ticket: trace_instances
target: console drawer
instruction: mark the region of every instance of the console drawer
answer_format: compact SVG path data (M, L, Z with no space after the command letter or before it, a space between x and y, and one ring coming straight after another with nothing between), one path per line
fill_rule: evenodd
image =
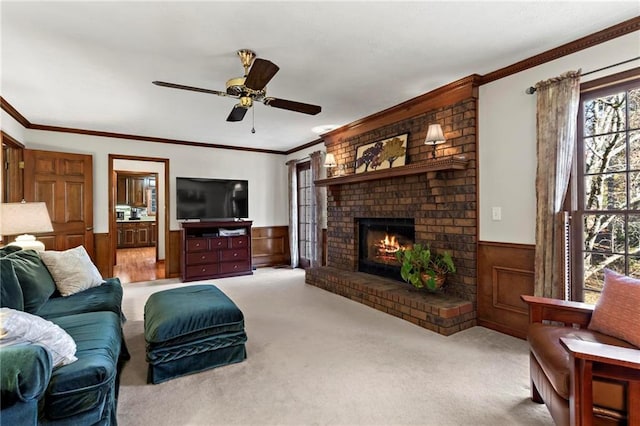
M242 271L251 271L251 265L249 260L243 260L245 261L225 262L219 264L220 268L220 273L222 274L226 273L230 273Z
M187 266L186 270L188 276L190 277L203 276L207 276L214 275L218 273L218 263L214 264L207 264L199 265Z
M230 242L230 248L235 248L233 249L248 247L249 243L248 236L244 235L242 236L237 236L231 237L229 238Z
M231 250L224 250L220 252L220 261L224 261L245 260L248 259L248 249L239 249L235 250L229 249Z
M229 243L228 242L227 238L210 238L210 249L214 250L227 248Z
M188 252L192 252L207 251L208 249L207 239L203 238L192 238L186 240L186 251Z
M218 261L217 251L215 252L202 252L190 253L186 255L186 265L195 265L211 263L217 263Z

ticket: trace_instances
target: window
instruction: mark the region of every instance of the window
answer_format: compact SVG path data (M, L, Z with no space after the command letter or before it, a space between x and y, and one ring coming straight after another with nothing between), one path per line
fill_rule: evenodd
M595 303L602 289L605 267L632 276L640 277L640 78L620 84L582 93L579 120L577 175L577 209L574 213L573 231L580 239L573 274L575 284L579 283L579 294L574 294L574 298L590 303Z
M313 188L313 183L310 162L305 162L297 165L298 199L298 223L299 233L298 237L299 253L299 265L303 268L308 268L311 263L311 257L312 243L311 239L312 229L315 225L313 221L313 209L312 196L311 192Z

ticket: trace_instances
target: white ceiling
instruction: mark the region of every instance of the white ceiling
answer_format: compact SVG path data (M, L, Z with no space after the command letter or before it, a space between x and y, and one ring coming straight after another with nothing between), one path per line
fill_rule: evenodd
M473 1L373 2L246 2L242 1L158 2L4 2L0 3L1 31L1 96L32 123L226 145L284 151L317 139L311 127L327 124L343 125L392 106L468 75L487 73L639 15L639 1L504 2ZM225 122L235 99L159 87L150 82L158 80L224 91L226 79L242 75L243 70L235 51L247 47L281 67L268 86L269 96L320 105L322 113L312 116L255 104L255 134L251 134L252 118L250 110L241 123Z

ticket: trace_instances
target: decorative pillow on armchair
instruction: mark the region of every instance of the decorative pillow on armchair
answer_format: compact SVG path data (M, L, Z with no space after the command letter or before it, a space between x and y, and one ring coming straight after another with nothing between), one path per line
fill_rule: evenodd
M604 286L600 297L596 305L588 328L626 341L640 348L640 301L640 280L605 269Z
M0 347L24 344L38 344L46 348L52 356L53 366L67 365L77 360L75 354L77 349L76 344L72 337L60 327L52 322L26 312L19 311L8 308L0 308Z
M79 246L65 251L46 251L40 252L40 257L50 272L55 282L56 287L62 296L69 296L87 289L101 285L104 281L101 275L91 260L83 246Z

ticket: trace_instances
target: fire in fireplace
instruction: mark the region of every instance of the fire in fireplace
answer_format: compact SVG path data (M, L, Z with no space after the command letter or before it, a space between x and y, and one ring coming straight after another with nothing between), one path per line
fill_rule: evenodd
M412 247L415 241L414 219L402 218L358 218L359 242L358 271L400 280L400 265L396 258L396 251Z

